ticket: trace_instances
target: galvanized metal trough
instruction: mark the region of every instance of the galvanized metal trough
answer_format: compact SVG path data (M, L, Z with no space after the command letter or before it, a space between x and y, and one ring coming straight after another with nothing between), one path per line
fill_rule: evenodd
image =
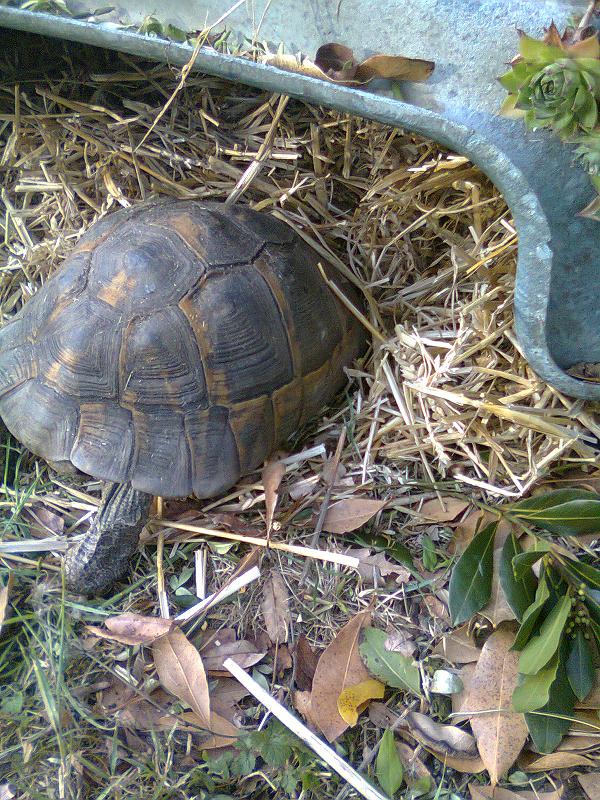
M202 48L194 65L197 70L375 120L424 135L464 155L484 170L504 195L511 208L520 240L515 305L517 334L524 353L540 377L564 393L581 398L600 399L600 384L573 378L565 371L576 362L600 362L600 259L600 223L576 215L594 196L586 174L573 163L571 151L544 132L527 133L522 123L497 116L504 94L496 79L516 51L516 28L538 36L552 19L560 28L572 15L583 14L587 3L562 0L305 0L248 0L226 19L235 34L285 44L287 51L313 54L324 42L337 41L352 47L359 58L377 52L394 53L435 60L437 69L426 85L407 84L404 103L383 95L335 85ZM88 43L178 65L188 63L192 48L120 29L106 21L91 22L80 17L98 8L97 2L74 0L71 5L79 20L0 5L0 26ZM180 0L174 5L161 0L127 0L113 12L113 18L129 18L134 24L150 14L187 30L201 29L223 15L230 6L229 0Z

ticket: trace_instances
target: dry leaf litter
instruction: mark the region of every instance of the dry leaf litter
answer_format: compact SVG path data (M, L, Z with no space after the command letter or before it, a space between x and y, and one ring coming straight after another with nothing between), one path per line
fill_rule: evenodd
M235 541L245 536L305 546L342 554L350 551L360 562L358 572L334 562L313 561L307 571L304 558L284 550L270 550L273 577L264 569L262 579L208 613L207 621L187 633L216 666L236 651L248 668L268 653L275 663L264 673L282 699L287 691L277 681L291 664L290 649L301 636L308 662L312 648L321 651L356 613L369 609L377 626L398 634L410 653L417 643L424 658L448 627L445 555L451 530L469 511L468 499L493 504L520 496L565 464L590 471L595 463L598 428L593 407L566 397L537 378L524 359L513 333L513 295L517 240L510 213L495 187L466 159L409 133L191 72L176 96L177 70L128 57L35 41L34 59L4 57L0 87L3 252L0 279L0 322L8 320L60 265L85 230L103 214L156 195L241 202L286 221L330 264L361 288L366 303L361 318L373 344L365 361L351 369L348 395L289 447L285 470L270 470L265 490L260 472L250 476L224 498L208 502L162 501L156 511L166 522L151 526L128 589L110 609L154 616L157 608L157 576L163 616L191 598L201 562L210 593L227 583L244 548ZM18 490L5 485L0 500L8 540L27 537L31 553L0 552L2 566L35 572L40 563L45 580L32 595L36 614L49 616L60 599L57 553L63 550L65 535L82 533L98 501L97 481L57 476L29 455L21 464ZM149 692L149 662L115 642L101 642L92 629L73 645L94 657L78 661L79 698L90 699L81 687L87 685L102 709L102 692L124 680ZM373 548L400 542L412 551L424 581L399 564L377 560ZM178 650L180 662L196 660L183 641L171 632L159 647L158 673L168 650ZM438 552L438 567L428 572L421 563L421 536L427 535ZM365 716L358 750L374 744L381 730ZM469 632L445 643L461 653L475 646ZM126 747L144 749L144 742L134 721L127 733ZM86 770L66 763L61 767L63 788ZM229 531L230 540L194 534L193 526ZM207 716L203 697L189 695L194 718ZM325 495L328 503L317 544L313 536ZM255 708L246 719L236 705L236 723L261 719ZM347 435L338 459L333 458L344 423ZM50 781L48 765L38 768L38 782ZM316 665L300 664L309 684ZM455 787L465 793L468 775L459 776ZM163 688L179 680L171 674Z

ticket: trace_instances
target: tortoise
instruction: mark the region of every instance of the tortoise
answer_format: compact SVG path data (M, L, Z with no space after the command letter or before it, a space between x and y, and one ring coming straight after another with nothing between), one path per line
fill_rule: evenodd
M344 370L365 350L363 328L329 288L317 267L318 255L287 224L267 214L214 202L169 199L139 203L106 216L91 226L61 267L0 332L0 416L11 433L33 452L58 470L73 468L106 482L99 511L87 535L66 553L65 569L68 588L80 594L103 594L124 575L148 516L153 496L209 498L224 492L255 468L335 397L347 381Z

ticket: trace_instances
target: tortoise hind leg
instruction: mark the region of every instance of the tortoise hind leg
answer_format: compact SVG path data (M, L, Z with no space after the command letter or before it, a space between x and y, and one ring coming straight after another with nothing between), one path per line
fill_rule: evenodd
M82 540L67 552L64 563L67 586L73 592L87 595L102 594L108 591L113 583L125 575L130 560L137 548L140 533L147 520L153 496L136 490L128 483L119 484L109 483L104 489L101 504L92 527Z

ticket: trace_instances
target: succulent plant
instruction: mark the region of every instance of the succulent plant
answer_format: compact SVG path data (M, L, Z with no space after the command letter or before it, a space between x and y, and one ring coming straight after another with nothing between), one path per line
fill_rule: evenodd
M504 111L522 112L528 127L551 127L563 138L568 138L582 131L591 131L598 122L597 102L600 96L600 46L597 39L585 40L586 48L552 44L521 35L520 56L513 64L511 70L500 78L500 82L510 92Z
M515 107L525 111L525 122L530 127L551 127L563 138L572 136L579 130L590 131L595 127L598 118L597 99L600 95L600 61L589 59L563 59L545 66L531 75L528 83L518 91Z
M575 155L580 158L585 169L593 176L600 176L600 132L595 132L594 134L578 139L577 142L579 145L575 151Z
M579 215L600 220L600 131L598 107L600 100L600 43L597 33L582 39L586 29L568 29L561 35L553 23L546 32L543 40L537 40L520 32L519 54L512 62L511 69L498 79L509 93L501 110L504 115L523 117L529 128L550 128L564 140L578 145L575 155L589 174L597 195Z

